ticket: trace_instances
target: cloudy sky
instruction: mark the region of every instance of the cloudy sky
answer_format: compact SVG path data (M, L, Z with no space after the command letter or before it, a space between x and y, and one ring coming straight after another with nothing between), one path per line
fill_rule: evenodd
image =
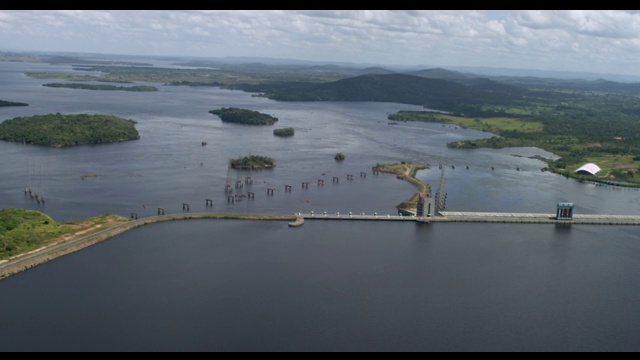
M86 52L137 55L179 55L209 57L246 56L387 65L450 66L484 66L526 69L593 72L598 73L640 75L640 12L634 10L284 10L0 10L0 50Z

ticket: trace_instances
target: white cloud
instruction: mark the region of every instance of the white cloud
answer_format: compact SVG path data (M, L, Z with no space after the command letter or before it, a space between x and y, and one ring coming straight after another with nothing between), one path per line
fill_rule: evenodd
M640 13L636 11L608 10L505 10L177 10L0 10L0 44L30 50L129 53L136 55L244 56L286 57L304 60L345 61L385 64L456 66L463 65L544 68L563 70L603 71L640 73L636 66L636 60L640 54Z

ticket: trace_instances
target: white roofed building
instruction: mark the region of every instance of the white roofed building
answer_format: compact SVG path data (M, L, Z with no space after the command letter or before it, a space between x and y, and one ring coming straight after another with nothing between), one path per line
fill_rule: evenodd
M591 163L588 163L577 169L575 173L578 174L590 175L594 175L598 174L601 170L602 169L595 164Z

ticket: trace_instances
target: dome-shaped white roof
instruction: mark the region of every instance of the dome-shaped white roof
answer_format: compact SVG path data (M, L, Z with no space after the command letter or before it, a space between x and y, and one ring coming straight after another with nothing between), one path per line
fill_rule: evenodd
M601 171L601 170L596 164L590 163L588 163L576 170L576 173L586 172L592 175L595 175Z

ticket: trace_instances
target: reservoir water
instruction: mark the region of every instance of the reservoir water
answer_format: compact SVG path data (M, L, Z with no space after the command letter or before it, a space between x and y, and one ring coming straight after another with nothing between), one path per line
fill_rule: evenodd
M4 309L0 334L0 349L7 351L639 351L640 229L634 226L487 224L435 224L308 221L302 228L288 228L286 223L233 220L192 220L146 226L0 281L0 307ZM418 107L394 103L277 102L242 92L208 88L173 87L156 84L159 92L137 93L49 88L41 84L58 81L30 79L25 71L73 72L70 66L0 62L0 100L29 103L29 107L1 107L0 120L52 113L104 113L135 120L141 136L139 141L58 149L0 141L0 208L16 207L43 211L58 221L72 221L105 214L155 216L159 207L170 213L181 213L183 203L189 203L191 212L228 212L288 214L313 211L395 214L395 205L411 196L415 188L389 174L372 175L371 168L378 163L417 162L432 165L417 176L437 189L441 163L446 177L447 211L470 211L555 213L556 202L574 202L575 213L634 215L640 213L640 191L583 183L539 170L546 165L530 156L556 157L537 148L461 150L446 149L447 142L493 135L439 124L405 123L388 125L387 115L402 110L422 110ZM223 107L240 107L267 113L280 118L274 127L254 127L223 123L207 111ZM248 172L228 170L228 159L251 154L273 157L278 165L274 169ZM255 198L229 203L224 187L250 176L254 183L233 192L255 192ZM44 192L47 202L42 206L23 193L26 186ZM297 133L291 138L273 137L273 128L294 127ZM332 159L337 151L347 155L342 163Z

